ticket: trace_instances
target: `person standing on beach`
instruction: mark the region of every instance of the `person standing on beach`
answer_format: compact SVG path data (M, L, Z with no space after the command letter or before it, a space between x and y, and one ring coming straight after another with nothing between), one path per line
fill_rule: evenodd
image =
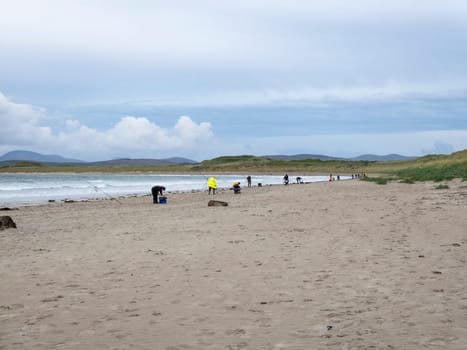
M158 204L158 196L160 193L161 197L163 194L163 190L164 192L166 188L164 186L160 186L156 185L151 188L151 190L153 197L153 204Z
M283 178L285 186L286 184L287 186L289 182L289 178L287 173L286 173Z
M250 187L251 187L251 180L252 182L251 176L248 175L247 178L247 186Z
M210 177L208 180L208 193L210 196L212 190L214 196L216 194L217 184L216 178L214 177Z

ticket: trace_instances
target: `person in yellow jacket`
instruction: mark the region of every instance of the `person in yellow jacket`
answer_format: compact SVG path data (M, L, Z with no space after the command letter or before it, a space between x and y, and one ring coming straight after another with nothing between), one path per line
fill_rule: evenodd
M209 193L207 194L211 194L211 189L214 195L216 192L217 186L217 182L215 177L210 177L208 180L208 189Z

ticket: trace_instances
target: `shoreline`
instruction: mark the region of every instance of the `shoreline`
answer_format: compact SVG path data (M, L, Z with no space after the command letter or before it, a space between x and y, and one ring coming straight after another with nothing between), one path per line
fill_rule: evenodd
M136 194L120 195L109 197L84 198L80 199L75 199L69 198L54 200L50 199L38 202L20 203L6 203L6 206L2 204L3 210L14 209L31 206L45 206L57 204L83 203L105 201L116 201L133 198L152 197L149 189L147 194ZM176 190L164 192L164 197L173 194L208 193L208 189L192 189L188 190ZM249 189L256 188L254 187L263 188L274 186L285 186L284 184L266 184L261 186L255 185L250 187ZM290 183L286 186L304 185L307 185L325 182L327 181L315 181L313 182L305 182L302 184ZM218 187L217 192L219 193L232 190L228 187ZM354 179L343 179L339 181L348 181ZM244 186L242 190L249 187Z
M17 207L55 202L89 201L109 199L116 199L134 196L142 196L150 194L150 187L156 183L162 182L168 189L167 193L201 191L205 189L204 181L209 175L187 174L84 174L79 173L59 174L25 174L5 175L5 191L0 198L1 205ZM281 184L282 176L272 175L252 175L254 187L261 183L263 186ZM219 189L231 189L231 183L234 179L243 180L246 175L227 174L218 176ZM302 175L303 181L309 183L326 181L327 176L307 176ZM348 176L343 175L341 181L350 180ZM240 181L245 185L241 187L246 188L246 181ZM291 180L290 184L295 184L295 180ZM13 190L10 189L13 184Z

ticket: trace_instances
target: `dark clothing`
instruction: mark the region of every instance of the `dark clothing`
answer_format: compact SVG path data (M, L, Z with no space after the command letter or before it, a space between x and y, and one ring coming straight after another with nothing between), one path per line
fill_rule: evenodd
M248 187L251 187L251 176L247 176L247 183Z
M158 202L158 195L163 195L163 190L164 192L165 188L164 186L153 186L151 190L153 197L153 204L157 204Z

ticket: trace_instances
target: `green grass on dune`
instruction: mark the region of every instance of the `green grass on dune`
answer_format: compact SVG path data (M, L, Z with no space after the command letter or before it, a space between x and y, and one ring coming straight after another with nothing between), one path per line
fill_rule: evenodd
M439 165L423 167L411 168L401 170L395 173L402 179L413 181L436 181L434 182L448 181L456 178L460 178L467 181L467 164L451 164L449 165L441 166Z
M438 182L443 181L448 181L457 178L467 180L467 149L450 155L430 155L419 158L407 164L404 168L393 171L399 178L408 180L409 181L434 181Z
M293 172L306 173L355 173L364 168L370 163L366 161L351 161L331 160L323 161L318 159L296 160L275 160L273 159L248 155L241 156L224 156L204 161L193 167L199 171L233 171L235 172L242 171L274 173Z

